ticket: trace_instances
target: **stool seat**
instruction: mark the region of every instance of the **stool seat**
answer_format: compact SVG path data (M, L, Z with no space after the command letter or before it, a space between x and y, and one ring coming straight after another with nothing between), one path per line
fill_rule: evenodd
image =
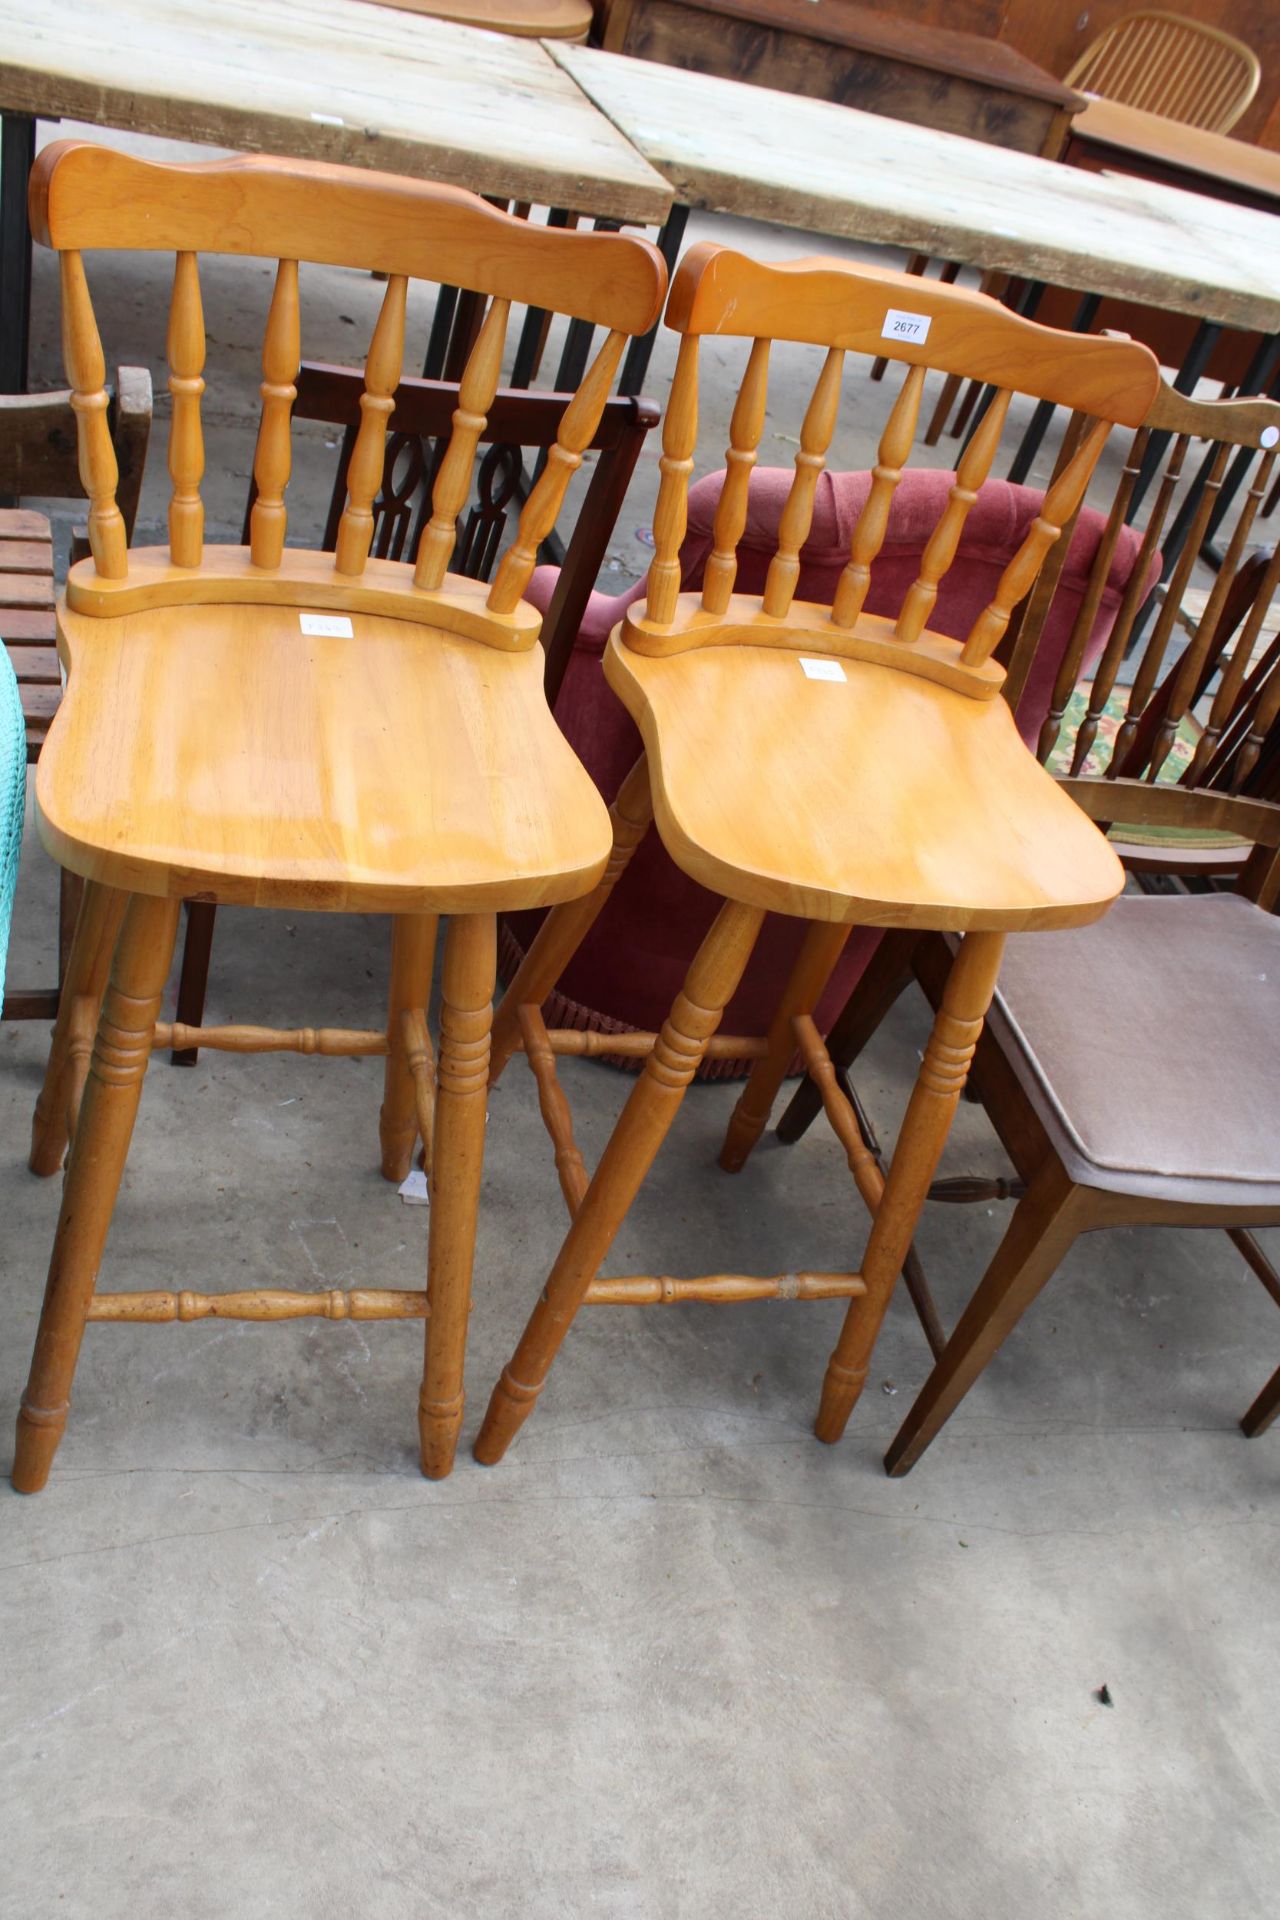
M509 653L410 619L356 612L327 622L351 633L308 633L315 611L294 605L167 606L105 619L59 608L59 646L68 669L68 689L39 762L38 794L43 842L57 861L88 878L135 892L246 905L377 912L460 911L561 902L590 888L609 856L610 828L604 804L550 716L543 693L541 648Z
M664 845L686 873L723 896L804 918L892 927L1001 931L1082 925L1096 919L1122 889L1123 870L1102 836L1025 747L1003 698L974 698L905 671L851 658L808 662L833 677L808 677L803 654L770 646L710 645L666 657L640 655L615 631L605 652L605 676L640 728L649 758L655 816Z

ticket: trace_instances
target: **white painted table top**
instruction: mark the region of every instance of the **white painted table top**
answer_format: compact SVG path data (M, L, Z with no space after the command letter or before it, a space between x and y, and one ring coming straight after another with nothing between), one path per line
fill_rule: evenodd
M554 57L647 159L669 179L679 203L805 230L880 242L1090 292L1110 294L1210 320L1268 332L1280 329L1280 229L1274 216L1125 177L1102 175L838 105L580 47L547 45Z
M621 219L661 222L672 201L666 185L536 42L483 32L356 0L52 0L0 0L0 107L48 119L64 117L197 143L346 162Z

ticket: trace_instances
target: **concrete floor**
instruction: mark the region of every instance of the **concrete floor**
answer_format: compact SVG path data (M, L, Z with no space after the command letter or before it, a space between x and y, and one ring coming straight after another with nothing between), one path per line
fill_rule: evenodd
M504 1465L426 1484L414 1458L421 1330L413 1324L90 1328L69 1429L45 1494L0 1499L3 1647L1 1913L253 1920L264 1916L759 1920L1208 1919L1269 1911L1280 1866L1276 1527L1280 1434L1248 1444L1234 1423L1280 1357L1280 1322L1222 1235L1149 1232L1084 1241L912 1477L888 1482L879 1459L928 1368L926 1346L905 1299L892 1305L867 1393L838 1449L814 1441L811 1422L838 1306L584 1312L526 1431ZM102 1278L105 1286L421 1285L427 1221L377 1175L375 1064L207 1056L194 1073L153 1066ZM617 1246L615 1271L843 1264L865 1229L836 1145L818 1127L794 1150L769 1140L736 1181L712 1165L734 1089L698 1087ZM467 1442L563 1232L555 1183L529 1082L517 1064L493 1097L468 1372ZM376 921L223 914L208 1017L376 1024L385 985L386 926ZM0 1407L17 1407L59 1195L22 1165L46 1037L35 1025L0 1026ZM246 410L262 287L251 268L208 280L209 329L238 370L231 400L213 405L210 530L237 525L248 459L231 445ZM919 1242L950 1325L1002 1233L1007 1207L929 1210ZM925 1031L919 1002L907 1001L870 1050L859 1085L891 1138ZM48 972L53 877L31 836L11 980ZM164 312L160 276L117 277L109 330L158 364ZM628 1084L605 1069L567 1064L587 1156L597 1151ZM324 276L312 353L378 298L370 283ZM946 1158L949 1171L1002 1167L981 1111L964 1108ZM642 568L651 456L614 542L618 584ZM57 378L52 289L44 261L36 285L36 376ZM151 467L141 537L155 537L165 498L161 460ZM303 448L295 485L316 510L325 490Z

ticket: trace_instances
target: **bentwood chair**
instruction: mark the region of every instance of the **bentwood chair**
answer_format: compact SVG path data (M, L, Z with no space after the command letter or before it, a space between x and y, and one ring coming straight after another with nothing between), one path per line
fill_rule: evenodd
M88 882L33 1136L32 1168L53 1174L72 1133L65 1189L30 1378L19 1419L14 1485L27 1492L43 1485L64 1426L77 1354L86 1320L429 1316L419 1423L424 1473L448 1473L462 1411L462 1365L484 1129L497 908L574 898L600 877L610 844L603 805L550 718L543 692L538 616L521 593L597 422L627 338L653 324L666 287L657 249L631 236L551 232L508 217L468 193L340 167L250 158L171 168L70 141L44 150L32 176L32 231L60 254L64 340L90 506L91 560L72 568L59 609L59 643L69 687L39 764L37 790L45 847ZM181 1037L199 1046L385 1057L381 1136L384 1173L406 1171L417 1131L434 1140L427 1292L96 1293L95 1281L151 1049L176 1037L157 1020L183 897L218 902L394 915L389 1006L384 1030L205 1028ZM564 311L610 329L569 408L491 586L447 573L478 437L498 382L508 310L516 300ZM102 354L81 255L88 248L175 251L168 342L171 394L169 547L126 551L106 418ZM385 272L387 287L368 355L348 496L332 554L285 547L291 404L299 366L299 260ZM414 563L368 558L388 418L400 375L410 275L490 294ZM203 541L201 402L205 348L197 259L203 251L279 258L263 345L262 412L254 464L257 489L247 547ZM439 1069L434 1073L425 1015L438 916L447 913Z
M1225 134L1237 123L1257 93L1261 71L1258 58L1246 44L1215 26L1163 9L1139 9L1116 20L1093 40L1065 77L1066 84L1182 123Z
M666 321L682 337L666 417L647 602L630 610L607 645L605 674L639 726L645 751L613 802L614 854L595 893L548 916L501 1005L494 1040L494 1074L521 1045L534 1071L572 1224L517 1350L495 1390L474 1451L483 1463L497 1462L532 1407L575 1312L585 1302L845 1298L851 1305L825 1380L817 1433L836 1441L861 1390L878 1327L959 1096L1010 929L1082 925L1103 913L1123 881L1116 858L1020 742L992 653L1063 523L1078 505L1113 421L1139 422L1159 379L1148 351L1125 342L1052 334L965 290L820 259L769 267L707 244L686 254L674 283ZM796 1045L824 1082L828 1112L874 1223L860 1272L807 1273L799 1252L784 1276L596 1277L700 1062L711 1052L752 1056L755 1065L730 1123L720 1164L737 1171L753 1149ZM852 1108L836 1088L811 1011L855 924L948 928L964 935L887 1179L862 1144ZM723 900L659 1034L601 1035L548 1031L539 1009L653 819L674 861ZM987 474L1014 387L1089 412L1091 424L963 642L934 633L926 623L968 511ZM865 612L868 587L930 367L978 373L1000 383L895 620ZM881 440L875 477L830 608L796 600L794 592L817 481L834 428L846 355L884 351L908 367ZM733 593L750 474L763 428L770 348L776 338L827 349L802 425L794 478L761 596ZM725 480L701 596L681 595L679 556L695 438L701 336L750 342L733 417ZM588 1179L555 1074L556 1054L628 1051L645 1062L594 1176ZM765 1037L722 1035L716 1031L769 909L808 923L797 961Z
M1280 643L1263 633L1280 577L1280 551L1249 548L1280 442L1280 406L1266 401L1196 403L1163 387L1130 450L1109 518L1109 538L1123 523L1151 431L1175 434L1142 540L1150 554L1164 541L1171 564L1163 601L1144 638L1126 606L1093 673L1082 674L1078 646L1065 655L1038 746L1074 801L1102 824L1131 874L1165 889L1179 876L1187 894L1124 898L1098 927L1008 943L999 987L974 1061L973 1082L1016 1171L1018 1201L1001 1244L886 1457L889 1471L903 1474L919 1458L1081 1234L1110 1226L1150 1224L1223 1227L1278 1303L1280 1280L1250 1228L1280 1222L1280 1111L1276 1102L1276 1037L1280 1023L1280 799L1275 750L1280 701ZM944 990L950 955L942 939L889 935L828 1039L833 1062L846 1071L913 973L935 1006ZM1247 486L1234 502L1220 567L1206 596L1193 598L1193 571L1237 449L1245 449ZM1193 435L1211 441L1205 484L1173 512ZM778 1131L786 1142L798 1138L821 1102L818 1084L799 1087ZM937 1184L938 1200L991 1200L993 1183L962 1178ZM1244 1422L1247 1433L1263 1430L1265 1393ZM1193 1099L1171 1092L1172 1059Z

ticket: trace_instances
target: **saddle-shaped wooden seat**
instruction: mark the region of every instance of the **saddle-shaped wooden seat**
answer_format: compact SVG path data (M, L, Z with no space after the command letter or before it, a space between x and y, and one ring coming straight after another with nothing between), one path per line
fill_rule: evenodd
M600 875L611 844L607 810L546 708L540 649L505 654L424 623L361 612L317 623L349 631L307 632L317 621L304 606L168 606L107 620L63 611L59 635L69 691L38 770L43 839L63 865L112 887L230 904L389 913L478 911L497 898L523 906L557 902L578 895Z

